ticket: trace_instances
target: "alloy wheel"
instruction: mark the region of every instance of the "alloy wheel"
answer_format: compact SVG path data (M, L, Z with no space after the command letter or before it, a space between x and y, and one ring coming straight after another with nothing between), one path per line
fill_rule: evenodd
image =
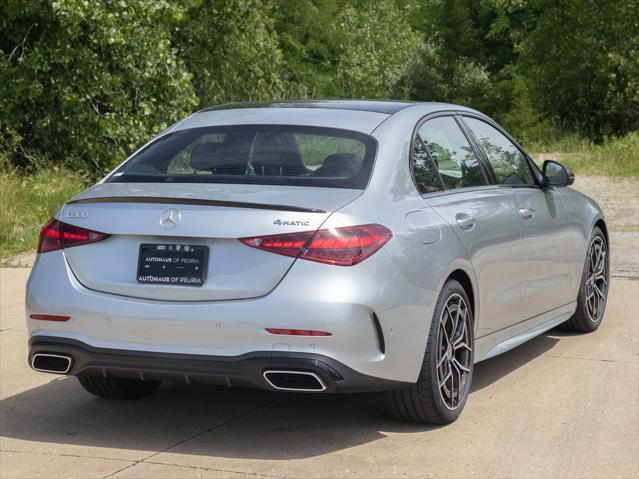
M438 335L437 373L439 389L442 400L448 409L453 410L461 405L469 390L473 358L471 343L471 332L472 322L471 313L465 301L460 295L455 293L448 298L441 314Z
M608 265L606 246L605 242L601 236L597 236L592 241L589 249L586 264L587 270L587 274L585 286L586 293L585 306L589 319L594 322L598 322L602 318L607 296L608 284L608 273L607 269Z

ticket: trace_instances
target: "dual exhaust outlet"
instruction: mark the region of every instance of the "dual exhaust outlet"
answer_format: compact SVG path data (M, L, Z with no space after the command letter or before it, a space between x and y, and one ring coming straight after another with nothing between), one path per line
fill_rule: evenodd
M303 371L269 370L265 370L263 374L264 379L275 389L283 391L312 392L321 392L327 389L326 385L319 375L313 372Z
M319 375L313 372L303 371L277 370L267 370L263 372L263 376L270 386L277 390L286 391L311 392L322 392L327 390L327 386ZM35 370L41 372L57 374L66 374L71 370L73 363L73 358L68 355L48 353L35 353L32 358L31 363L31 367Z
M66 374L70 371L73 364L73 360L71 356L67 355L47 353L35 353L32 358L31 363L32 368L37 371L56 374Z

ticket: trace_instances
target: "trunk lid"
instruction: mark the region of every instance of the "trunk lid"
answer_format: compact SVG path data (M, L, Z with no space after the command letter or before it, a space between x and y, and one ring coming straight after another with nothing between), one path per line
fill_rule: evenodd
M351 189L258 185L207 184L106 183L97 185L72 199L61 211L59 219L66 223L112 235L106 240L63 250L74 276L86 287L96 291L144 299L174 301L205 301L255 298L269 293L281 280L294 262L293 258L251 248L241 243L238 238L295 232L317 230L332 212L359 196L363 191ZM158 244L208 246L209 253L205 283L198 287L142 283L138 282L138 262L141 244ZM160 223L167 210L176 210L171 218L178 225Z

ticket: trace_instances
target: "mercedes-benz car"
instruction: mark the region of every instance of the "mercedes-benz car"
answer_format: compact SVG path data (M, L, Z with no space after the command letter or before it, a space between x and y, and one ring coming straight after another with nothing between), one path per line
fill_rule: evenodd
M228 104L197 112L162 132L94 186L68 201L42 229L37 258L26 289L26 316L29 332L29 365L38 371L76 376L87 391L102 398L139 398L154 393L163 379L316 394L383 391L394 417L408 421L446 423L457 419L469 396L474 364L504 352L558 325L582 332L595 331L603 320L609 281L608 233L603 213L594 201L570 188L575 176L557 161L546 161L540 169L510 135L488 117L471 109L452 104L351 101Z

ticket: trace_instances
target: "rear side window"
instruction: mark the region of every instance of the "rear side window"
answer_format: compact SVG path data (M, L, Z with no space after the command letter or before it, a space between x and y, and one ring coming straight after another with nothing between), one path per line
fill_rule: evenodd
M435 192L443 189L437 170L434 163L428 154L424 145L418 135L414 142L412 163L413 161L413 173L417 187L420 193L424 193Z
M453 117L437 117L424 123L420 128L418 133L435 165L446 188L455 188L479 186L486 183L480 164L464 134Z
M475 136L483 152L489 161L497 179L497 184L510 185L533 185L534 181L530 167L524 154L504 135L495 128L484 121L469 117L464 117L464 120Z
M370 136L356 132L326 128L276 125L243 125L239 126L212 127L183 130L162 137L144 149L124 164L109 178L110 182L230 183L237 184L265 184L330 187L364 189L368 182L371 173L376 151L376 141Z

